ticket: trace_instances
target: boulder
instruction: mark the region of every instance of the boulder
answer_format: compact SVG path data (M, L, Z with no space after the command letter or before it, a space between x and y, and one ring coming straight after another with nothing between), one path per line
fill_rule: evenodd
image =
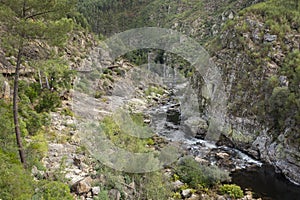
M88 193L92 188L91 189L91 184L92 180L91 177L87 177L83 179L78 181L74 184L71 186L71 190L77 194L81 194Z
M184 121L184 125L188 126L193 135L198 135L198 136L202 135L203 137L204 138L208 128L207 122L203 119L199 117L191 116L193 117L190 117Z
M223 146L232 147L232 148L234 147L234 143L232 142L230 138L229 138L223 134L222 133L219 139L216 144L218 146Z
M277 35L265 34L264 37L264 41L267 42L272 42L276 40L277 40Z
M216 153L216 157L220 159L226 159L230 157L231 156L227 153L223 152L218 152L220 153Z
M223 196L219 196L215 199L220 200L228 200Z
M201 164L208 165L209 165L209 161L202 158L198 156L196 156L195 159L195 161Z
M100 192L100 188L98 185L97 187L93 187L92 190L92 192L94 196L99 194Z
M186 190L182 190L181 194L183 198L187 198L191 197L192 193L191 189L184 189Z
M196 194L192 194L190 198L186 199L189 200L200 200L200 196Z
M172 182L172 185L174 189L175 190L181 189L179 188L181 187L185 184L183 183L179 180L178 180L174 182Z

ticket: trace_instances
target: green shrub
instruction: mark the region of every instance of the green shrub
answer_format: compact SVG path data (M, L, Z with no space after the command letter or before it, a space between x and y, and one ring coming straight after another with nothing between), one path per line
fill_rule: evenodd
M66 107L64 109L63 107L62 113L63 115L68 116L74 117L74 113L70 108Z
M14 130L12 112L12 106L4 101L0 99L0 122L1 120L0 127L0 146L3 151L15 151L12 149L15 149L15 141Z
M96 91L94 95L94 96L96 99L100 99L105 93L106 92L100 91Z
M35 101L39 96L41 92L41 87L39 83L37 82L36 82L29 84L28 83L24 81L20 81L19 86L20 84L19 89L19 95L24 94L30 99L31 103L34 103Z
M154 172L150 173L144 174L142 184L144 186L142 192L142 199L151 199L155 200L162 199L160 200L166 199L170 199L168 198L172 196L172 192L171 187L167 181L167 180L164 179L164 174L163 176L162 172Z
M59 94L56 92L54 92L46 90L41 94L40 99L38 103L39 104L35 106L35 108L37 111L38 112L46 112L55 111L56 108L60 107L62 103Z
M103 70L103 74L112 75L113 74L111 69L105 68Z
M138 125L136 125L136 123L132 121L126 121L126 123L122 124L122 130L120 127L114 120L112 117L106 117L101 123L101 128L105 133L107 136L115 145L130 151L133 152L138 152L140 153L149 151L149 149L145 147L147 144L147 139L143 139L135 137L130 135L129 131L133 131L136 127L141 127ZM134 120L138 120L138 117L136 116ZM142 130L141 128L138 130Z
M222 195L227 194L231 197L236 199L238 198L242 198L244 196L243 192L240 187L241 186L238 186L234 184L225 184L221 186L219 190Z
M50 122L48 114L44 112L39 113L35 110L33 108L30 104L27 104L22 100L19 105L19 112L22 119L26 125L26 129L30 135L34 135L44 126L45 126L49 125L49 121Z
M39 165L40 160L44 157L45 157L48 151L48 144L44 134L45 134L43 130L40 130L36 135L32 136L30 142L27 147L26 150L27 159L29 164L30 165Z
M3 91L2 92L3 88L3 87L5 79L1 73L0 75L0 98L1 96L1 95Z
M39 186L36 193L33 197L32 200L56 200L60 199L65 200L72 200L74 199L70 192L70 190L69 186L61 182L55 181L45 181L41 182L38 182Z
M198 187L199 184L205 186L212 186L220 182L222 182L230 179L229 174L229 173L222 170L215 166L207 166L201 165L197 162L191 157L185 157L181 162L176 168L176 173L184 183L186 183L190 186L194 188Z
M0 198L4 200L26 200L31 199L32 196L34 192L34 189L33 180L29 173L23 169L22 165L19 162L17 157L15 156L11 156L2 152L0 149Z
M153 94L157 94L162 95L165 93L164 89L160 87L151 86L145 90L145 95L149 96L149 95Z
M101 190L97 197L96 196L95 200L110 200L109 196L108 195L108 191L106 190Z

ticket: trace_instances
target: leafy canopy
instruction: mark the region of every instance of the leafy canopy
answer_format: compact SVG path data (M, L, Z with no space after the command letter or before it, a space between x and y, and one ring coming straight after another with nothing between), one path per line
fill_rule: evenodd
M1 34L3 48L12 51L12 53L16 53L16 48L25 45L33 40L47 40L47 43L51 45L61 45L66 39L66 33L72 30L72 20L67 18L67 14L73 12L75 8L75 0L46 0L48 1L40 0L0 0L0 18L1 26L5 31Z

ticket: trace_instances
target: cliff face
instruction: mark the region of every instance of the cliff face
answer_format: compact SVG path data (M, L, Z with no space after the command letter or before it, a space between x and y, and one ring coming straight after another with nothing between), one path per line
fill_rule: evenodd
M300 62L299 45L299 15L294 5L291 10L288 3L279 5L272 1L267 2L254 5L242 11L232 20L228 21L220 35L214 41L210 43L209 47L214 53L213 59L218 66L223 70L229 99L228 106L228 118L226 119L228 126L226 135L236 146L257 158L261 159L274 165L281 171L291 180L300 183L299 124L299 66Z

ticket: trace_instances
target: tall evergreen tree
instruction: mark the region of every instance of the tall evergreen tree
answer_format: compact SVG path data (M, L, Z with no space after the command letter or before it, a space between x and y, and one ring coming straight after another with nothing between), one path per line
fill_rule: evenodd
M36 41L45 41L50 45L61 45L66 41L67 37L66 33L72 30L72 20L67 18L67 14L73 11L75 4L74 0L0 0L0 29L4 30L1 36L1 45L4 50L12 55L16 58L13 93L13 111L16 139L20 160L26 169L26 158L22 142L18 114L18 88L20 69L23 63L26 59L24 48L30 44L34 43Z

